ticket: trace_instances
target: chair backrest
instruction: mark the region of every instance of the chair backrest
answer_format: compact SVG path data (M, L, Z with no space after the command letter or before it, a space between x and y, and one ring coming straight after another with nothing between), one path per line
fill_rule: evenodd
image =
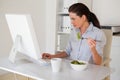
M112 38L112 30L110 29L102 29L106 36L106 44L103 51L103 63L105 59L106 60L107 58L108 61L102 65L109 67L110 54L111 50Z
M109 67L110 59L111 46L112 42L112 30L110 29L102 29L106 36L106 44L103 51L103 64L101 65L108 67ZM110 76L108 76L103 80L110 80Z

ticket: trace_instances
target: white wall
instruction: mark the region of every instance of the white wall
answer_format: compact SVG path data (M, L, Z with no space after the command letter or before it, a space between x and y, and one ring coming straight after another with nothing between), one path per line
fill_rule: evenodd
M56 22L57 8L57 0L47 0L46 3L46 52L48 52L54 54L55 53L56 45Z
M45 29L46 24L45 26L46 17L45 10L46 12L45 8L46 10L46 1L44 0L0 0L0 56L4 56L8 54L12 45L12 42L9 30L8 29L7 22L6 24L5 16L3 16L7 13L25 14L30 14L33 20L33 24L36 32L40 47L41 51L41 52L45 51L46 39L45 35L46 35L45 31L46 27Z

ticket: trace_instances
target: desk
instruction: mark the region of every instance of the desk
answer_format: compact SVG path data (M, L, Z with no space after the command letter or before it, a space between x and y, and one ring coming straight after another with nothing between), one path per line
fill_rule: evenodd
M62 68L61 71L56 73L52 72L51 65L43 66L33 63L23 60L16 61L16 62L17 63L13 64L8 60L8 58L1 58L0 61L0 69L15 73L29 77L34 79L41 80L101 80L106 77L106 76L110 74L110 68L105 67L96 65L89 64L87 68L83 71L76 71L72 69L70 65L68 60L64 60L62 64Z

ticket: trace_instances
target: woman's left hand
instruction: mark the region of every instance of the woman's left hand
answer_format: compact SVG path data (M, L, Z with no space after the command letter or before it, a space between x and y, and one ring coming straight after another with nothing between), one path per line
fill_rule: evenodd
M102 58L98 53L96 49L96 41L94 39L90 38L88 38L87 41L89 46L92 53L93 59L95 63L100 65L102 62Z
M96 51L96 41L94 39L90 38L88 38L87 41L90 48L93 53L94 51L95 49Z

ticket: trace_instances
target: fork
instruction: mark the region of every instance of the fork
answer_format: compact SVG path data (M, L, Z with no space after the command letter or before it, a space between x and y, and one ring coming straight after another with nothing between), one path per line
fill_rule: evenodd
M86 38L82 37L81 39L88 39L90 38ZM100 40L96 40L94 41L101 42Z

